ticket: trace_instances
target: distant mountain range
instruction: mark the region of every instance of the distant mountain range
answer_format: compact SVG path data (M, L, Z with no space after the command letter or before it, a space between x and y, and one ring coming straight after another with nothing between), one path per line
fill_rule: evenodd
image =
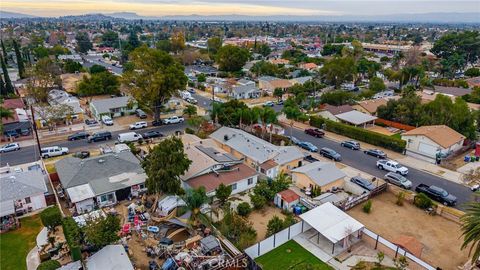
M113 18L129 20L168 20L191 21L276 21L319 22L384 22L413 23L480 23L479 17L479 13L429 13L407 14L397 14L373 16L361 15L351 15L329 16L320 15L316 16L281 15L263 16L255 16L234 14L226 15L199 15L195 14L189 15L149 16L143 16L133 12L114 12L116 13L89 14L78 16L67 16L62 18L82 19L87 17L92 18L97 17L103 19ZM12 12L0 11L0 18L34 18L35 16Z

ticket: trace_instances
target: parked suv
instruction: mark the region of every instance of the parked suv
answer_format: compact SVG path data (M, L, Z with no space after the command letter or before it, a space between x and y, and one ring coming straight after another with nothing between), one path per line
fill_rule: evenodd
M45 159L46 158L58 156L65 155L69 153L69 149L65 147L54 146L52 147L41 148L41 157Z
M323 156L327 158L332 159L336 161L340 161L342 160L341 155L332 149L324 147L325 148L321 148L319 153Z
M147 114L142 110L141 109L137 109L135 112L138 118L139 117L140 119L144 119L147 118Z
M91 142L104 141L109 140L113 137L112 136L111 132L107 131L101 131L103 132L98 132L93 134L93 135L88 138L88 142L91 143Z
M360 144L358 142L351 140L347 140L349 141L343 141L341 144L341 146L352 149L353 150L359 150L360 148Z
M86 139L90 136L87 132L78 132L68 136L68 140L71 141L77 140Z
M129 128L131 130L139 129L144 128L148 127L147 126L147 122L143 121L141 121L130 125Z

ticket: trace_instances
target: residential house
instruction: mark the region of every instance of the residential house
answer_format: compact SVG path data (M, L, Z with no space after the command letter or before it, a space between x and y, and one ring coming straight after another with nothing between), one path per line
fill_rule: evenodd
M352 107L358 111L363 113L368 114L375 116L377 112L378 107L387 105L388 100L383 98L378 98L380 99L374 99L361 101L357 102L357 104L353 106Z
M402 134L402 139L407 142L406 149L406 154L418 158L431 162L436 162L438 158L444 157L462 148L465 138L466 137L445 125L434 125L432 126L423 126L409 131Z
M92 114L95 118L100 119L102 115L107 115L111 117L115 117L124 116L134 112L137 108L137 102L132 98L128 96L123 96L121 97L117 97L104 99L94 100L90 103L90 109Z
M69 115L70 119L73 121L83 121L84 117L84 110L81 108L80 103L78 98L73 96L67 92L62 90L54 89L48 92L48 101L51 106L66 105L67 105L72 108L73 112L73 114Z
M261 96L261 91L254 85L256 84L252 84L242 85L240 84L233 87L229 94L230 97L234 99L252 99L257 98Z
M425 90L443 94L446 95L457 97L460 97L471 93L472 91L472 89L467 88L455 87L435 86L434 85L433 89L427 89Z
M268 61L271 63L277 65L287 65L291 62L289 60L280 58L281 59L272 59Z
M351 111L335 115L336 118L340 120L340 122L342 122L358 127L363 127L365 128L370 125L374 125L374 123L377 118L378 117L374 116L354 110Z
M336 115L354 110L353 106L347 105L335 106L328 104L322 105L321 110L317 115L322 116L322 117L339 123L339 119L336 118Z
M56 162L55 166L61 185L71 204L74 205L78 213L91 212L96 206L101 207L117 204L117 202L146 191L145 186L146 175L140 164L140 160L130 152L121 152L119 153L102 155L85 159L81 159L73 157L67 157Z
M214 196L216 188L222 183L227 186L232 186L232 194L239 193L254 187L258 179L258 173L253 169L243 164L243 160L228 153L217 145L215 141L211 139L201 139L193 135L185 134L182 138L184 145L184 151L188 157L192 162L188 169L181 177L183 188L197 188L203 186L206 190L208 196Z
M311 71L318 69L318 66L314 63L303 63L299 65L299 68L306 70Z
M211 66L207 65L191 65L185 67L185 71L183 72L189 76L196 76L202 74L206 75L207 76L217 76L218 72L219 71L215 68Z
M277 88L279 88L285 91L287 89L293 85L290 81L286 79L282 79L270 76L262 76L261 78L260 76L258 80L259 84L259 88L264 91L266 91L272 93Z
M220 128L209 136L227 152L236 157L242 159L244 163L257 171L270 178L275 178L281 172L289 173L293 169L302 165L305 154L295 146L277 146L270 143L242 130L226 127Z
M327 192L331 190L335 187L342 187L344 184L345 173L336 167L335 163L329 162L315 161L317 162L310 163L292 170L292 180L294 184L298 187L302 189L311 189L315 187L320 188L323 192Z
M31 131L31 123L27 111L23 108L25 108L25 104L21 98L14 99L5 99L2 105L5 109L9 109L12 113L12 117L3 117L1 120L3 127L3 133L9 133L14 131L19 134L26 130Z
M304 77L299 77L288 80L292 83L292 85L298 84L302 85L311 80L312 80L312 76L302 76ZM318 90L320 90L319 88Z

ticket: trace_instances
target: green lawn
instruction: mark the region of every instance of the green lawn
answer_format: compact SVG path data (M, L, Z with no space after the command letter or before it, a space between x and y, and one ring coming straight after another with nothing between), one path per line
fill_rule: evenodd
M302 247L297 243L297 242L290 240L284 244L265 254L254 260L261 266L263 270L274 270L279 269L304 270L308 269L323 270L330 270L334 268L332 268Z
M39 215L36 215L20 219L21 228L6 233L0 234L0 269L5 270L27 270L26 261L27 253L36 245L36 237L43 226L40 219Z
M399 139L401 139L401 134L399 133L395 133L397 134L391 135L391 137Z

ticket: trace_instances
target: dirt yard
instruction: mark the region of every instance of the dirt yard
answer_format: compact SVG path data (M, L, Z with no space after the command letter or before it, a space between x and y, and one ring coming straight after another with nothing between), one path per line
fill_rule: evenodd
M459 224L439 216L430 216L406 201L402 207L395 205L396 198L392 193L386 192L372 199L372 211L369 215L362 211L362 204L347 212L353 217L363 224L369 229L383 237L391 241L402 235L414 237L424 245L423 252L421 258L431 264L446 269L456 269L458 265L463 265L468 259L468 250L460 251L462 240Z
M268 221L276 215L282 219L286 217L285 216L281 211L281 209L276 207L270 206L265 206L262 210L258 211L256 210L251 213L248 217L248 220L252 222L254 228L257 232L257 242L265 239L266 231L267 233L267 227Z

